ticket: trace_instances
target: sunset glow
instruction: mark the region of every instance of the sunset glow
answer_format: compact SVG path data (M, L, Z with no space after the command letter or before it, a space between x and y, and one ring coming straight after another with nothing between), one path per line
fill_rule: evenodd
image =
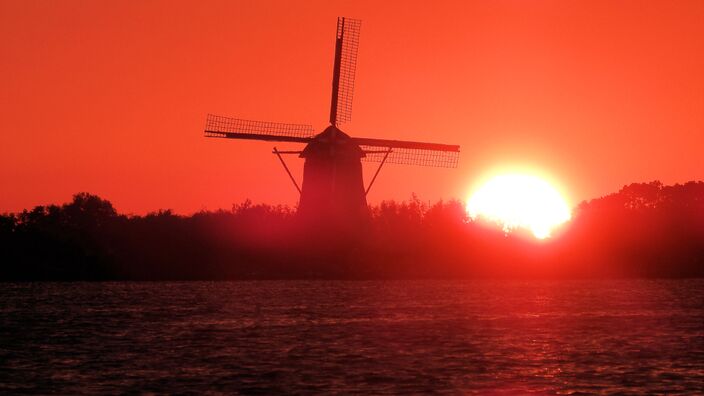
M2 287L0 394L228 394L594 394L704 394L704 0L384 0L0 0L0 280Z
M570 219L570 212L569 207L562 195L546 181L536 176L523 174L502 174L492 178L473 193L467 204L467 211L473 220L479 217L499 224L506 233L518 228L528 229L537 239L543 239L549 237L552 229Z

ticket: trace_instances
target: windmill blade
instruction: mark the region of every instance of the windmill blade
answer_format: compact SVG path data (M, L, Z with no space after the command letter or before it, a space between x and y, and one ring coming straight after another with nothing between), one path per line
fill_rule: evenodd
M332 94L330 118L330 123L336 126L340 124L351 120L352 106L357 55L361 22L362 21L343 17L339 17L337 26L334 69L333 75Z
M206 137L274 141L305 143L309 142L314 133L312 125L278 123L247 120L219 116L208 114L204 133Z
M397 148L392 148L385 162L395 164L400 164L415 165L433 167L456 168L459 160L459 152L453 152L419 149ZM361 160L367 162L382 162L387 153L382 146L360 146L367 153Z
M382 162L387 154L386 163L415 165L437 167L453 168L457 167L459 156L459 145L453 145L408 141L393 140L366 138L353 138L351 139L364 150L366 155L361 160L368 162Z

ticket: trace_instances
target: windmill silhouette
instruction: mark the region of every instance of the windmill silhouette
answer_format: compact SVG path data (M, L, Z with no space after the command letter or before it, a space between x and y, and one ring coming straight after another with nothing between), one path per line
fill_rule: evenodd
M279 159L300 195L299 215L328 221L356 219L368 213L366 197L384 164L388 163L443 167L457 167L460 146L433 143L358 137L351 137L337 127L351 118L356 61L361 21L339 16L337 24L330 118L330 126L320 133L314 134L313 126L307 125L254 121L218 116L210 114L206 118L205 136L218 138L289 142L306 144L302 151L279 151L275 146L273 152ZM305 159L302 188L299 186L282 157L285 154L296 154ZM361 161L380 162L368 186L364 187Z

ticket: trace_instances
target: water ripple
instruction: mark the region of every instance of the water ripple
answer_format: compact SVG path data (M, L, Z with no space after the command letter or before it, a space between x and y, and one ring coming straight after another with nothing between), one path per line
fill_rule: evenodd
M633 394L652 393L685 394L704 393L704 280L511 282L474 281L470 282L193 282L171 283L46 283L4 284L0 308L0 393L53 393L76 394L149 392L270 394L275 393L391 394L406 393L533 394L575 395L601 393Z

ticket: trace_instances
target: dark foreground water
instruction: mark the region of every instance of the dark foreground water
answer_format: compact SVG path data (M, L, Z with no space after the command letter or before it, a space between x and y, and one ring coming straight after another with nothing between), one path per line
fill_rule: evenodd
M679 393L704 393L704 280L640 281L500 282L325 282L61 283L1 284L0 319L0 393L28 392L73 394L148 391L175 393L190 392L261 393L478 393L482 394Z

